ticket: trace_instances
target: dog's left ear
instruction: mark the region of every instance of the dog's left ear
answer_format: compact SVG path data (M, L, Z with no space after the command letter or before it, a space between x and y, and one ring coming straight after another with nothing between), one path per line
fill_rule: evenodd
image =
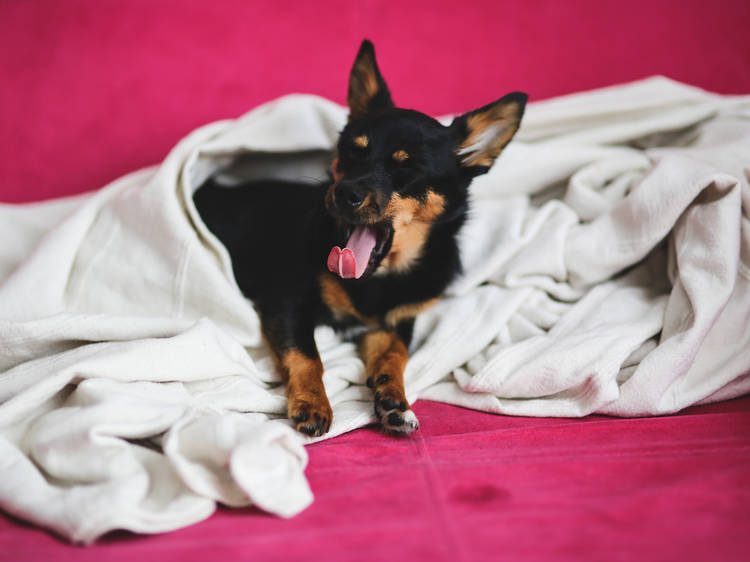
M486 172L518 130L528 97L525 93L513 92L490 104L456 118L450 126L453 130L456 141L456 152L460 158L462 165L470 170L476 175Z
M387 86L381 75L376 62L373 44L365 39L362 43L355 60L350 76L347 100L350 110L349 121L359 119L369 112L381 109L386 109L394 106Z

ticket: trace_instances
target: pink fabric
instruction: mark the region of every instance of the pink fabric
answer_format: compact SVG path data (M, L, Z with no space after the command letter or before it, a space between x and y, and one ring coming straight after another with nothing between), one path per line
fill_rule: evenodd
M0 173L0 201L28 201L92 190L128 171L160 161L177 140L199 124L240 114L260 103L290 92L311 92L343 103L348 70L361 37L371 37L396 102L435 114L468 110L516 89L529 92L533 100L659 74L723 93L750 93L747 32L750 4L745 0L721 2L637 0L625 3L543 0L531 2L386 2L188 2L184 0L114 2L38 1L3 3L0 9ZM256 510L225 510L190 528L150 538L116 534L89 549L72 548L38 529L0 517L0 558L11 560L200 560L241 557L262 560L522 560L746 559L750 522L750 397L717 405L693 408L677 416L633 420L592 417L581 420L521 419L488 415L428 402L415 404L422 428L411 438L395 439L368 428L310 447L309 479L317 501L293 520L274 519Z
M750 397L715 405L691 408L680 415L660 418L620 419L595 416L584 419L533 419L496 416L425 401L414 405L422 428L409 438L391 438L373 429L364 429L309 447L310 463L307 472L316 500L310 508L290 521L271 517L257 510L222 510L199 525L159 536L137 537L116 532L88 549L68 546L39 530L7 521L0 521L0 542L4 559L72 561L131 560L190 561L249 559L268 561L311 560L401 560L433 562L511 560L538 561L569 560L746 560L750 522Z

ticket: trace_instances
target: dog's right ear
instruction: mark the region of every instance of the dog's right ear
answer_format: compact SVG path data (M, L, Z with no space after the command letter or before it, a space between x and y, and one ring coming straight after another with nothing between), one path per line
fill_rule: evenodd
M349 121L359 119L369 112L390 108L394 106L387 86L381 75L376 62L373 44L365 38L361 44L350 75L347 102L350 110Z
M512 139L519 127L523 116L528 96L521 92L513 92L481 108L456 118L451 125L452 130L457 143L456 152L460 159L462 166L474 175L478 175L488 171L505 146Z

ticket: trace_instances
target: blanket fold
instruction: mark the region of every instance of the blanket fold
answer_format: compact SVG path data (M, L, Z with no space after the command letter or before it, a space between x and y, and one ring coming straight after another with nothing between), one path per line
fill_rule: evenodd
M218 501L229 506L253 505L282 516L295 515L313 500L304 475L307 439L295 433L284 418L285 394L263 343L257 313L236 287L228 253L201 222L191 195L209 175L230 186L252 176L323 181L346 110L314 96L291 95L260 107L239 119L206 125L184 138L159 166L132 173L93 193L53 202L0 207L0 403L0 507L84 544L115 528L154 534L208 518ZM750 389L750 97L715 95L661 78L530 104L520 132L491 171L472 183L473 213L460 238L464 271L444 300L418 318L405 380L408 399L427 398L497 413L534 416L583 416L594 412L623 416L667 414L693 404L736 397ZM324 381L334 412L331 437L374 421L370 396L355 346L323 326L315 334L325 369Z

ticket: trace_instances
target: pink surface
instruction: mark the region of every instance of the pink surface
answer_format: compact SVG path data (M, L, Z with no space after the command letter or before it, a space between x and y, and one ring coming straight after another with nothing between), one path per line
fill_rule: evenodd
M495 560L549 561L554 560L746 560L750 522L750 397L716 405L692 408L677 416L641 419L619 419L594 416L582 420L509 418L423 401L414 405L422 428L409 438L390 438L373 429L365 429L309 447L310 463L307 472L316 500L310 508L290 521L273 518L254 509L223 510L196 526L158 536L138 537L116 532L88 549L69 546L36 529L0 520L0 558L7 560L101 561L120 560L200 561L225 559L290 560L405 560L437 562Z
M290 92L311 92L343 103L348 70L362 36L374 40L381 67L398 103L436 114L465 111L517 89L529 92L532 100L661 74L721 93L750 93L750 47L747 38L750 4L745 0L716 3L640 0L617 4L575 1L477 2L468 7L458 2L303 2L63 1L0 2L0 201L29 201L94 189L135 168L159 162L183 135L205 122L238 115L260 103ZM368 428L309 448L308 476L317 499L310 509L292 520L275 519L255 510L224 510L194 527L150 538L117 533L89 549L71 547L33 527L0 516L0 560L203 560L217 558L271 560L500 560L652 560L746 559L750 521L750 397L662 418L624 420L596 417L577 420L507 418L422 401L415 406L422 428L410 439L393 439Z

